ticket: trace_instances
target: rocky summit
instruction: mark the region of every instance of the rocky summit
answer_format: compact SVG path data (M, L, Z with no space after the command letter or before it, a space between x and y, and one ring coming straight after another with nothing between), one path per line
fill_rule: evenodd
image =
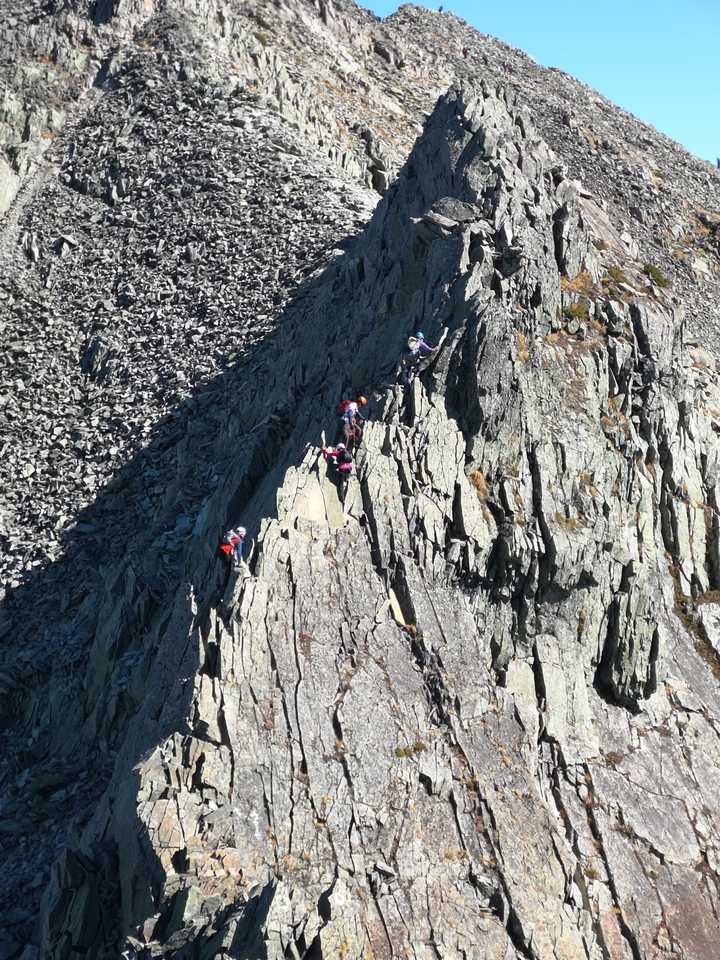
M720 173L572 78L442 13L407 5L383 21L346 0L1 0L0 33L0 547L0 960L372 960L717 960L720 926ZM337 436L337 403L361 391L370 402L345 490L321 453ZM437 349L408 383L398 382L398 364L418 328ZM245 562L231 570L217 550L224 533L246 526Z

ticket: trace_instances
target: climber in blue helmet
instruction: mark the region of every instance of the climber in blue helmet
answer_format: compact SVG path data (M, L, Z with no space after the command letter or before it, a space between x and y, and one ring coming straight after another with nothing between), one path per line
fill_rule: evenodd
M414 337L408 338L408 350L413 356L420 357L424 357L434 353L437 348L431 346L426 342L424 333L421 331L417 331Z
M407 351L404 355L401 361L400 380L407 385L410 384L419 371L420 366L423 360L436 352L437 347L432 347L426 342L424 333L421 331L417 331L414 336L409 337L407 341Z

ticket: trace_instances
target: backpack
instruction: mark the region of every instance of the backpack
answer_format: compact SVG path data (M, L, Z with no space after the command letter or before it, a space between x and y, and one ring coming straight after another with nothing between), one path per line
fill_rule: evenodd
M346 449L337 452L336 457L338 464L352 464L352 457L348 450Z
M337 405L336 411L338 416L343 416L353 401L347 400L343 400Z
M407 343L408 348L412 353L417 349L421 341L416 337L412 336L408 338Z

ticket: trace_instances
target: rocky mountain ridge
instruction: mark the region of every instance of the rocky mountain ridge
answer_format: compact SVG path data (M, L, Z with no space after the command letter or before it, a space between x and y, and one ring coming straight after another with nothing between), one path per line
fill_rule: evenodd
M383 190L390 172L403 161L428 109L453 80L481 75L495 82L511 83L528 107L540 131L561 157L571 177L580 178L627 241L621 260L628 254L673 277L673 288L687 306L692 329L705 343L712 335L712 319L718 291L716 274L718 177L709 164L702 164L570 78L538 67L524 54L470 30L455 17L405 7L382 23L350 3L246 5L230 14L211 5L171 5L175 13L153 15L154 5L126 4L120 15L110 17L97 8L92 19L82 15L83 5L69 2L53 15L39 7L20 11L8 46L24 52L32 40L32 54L19 55L4 79L30 99L23 109L5 113L28 140L16 144L8 133L6 151L25 158L49 142L38 129L55 138L50 120L38 120L36 71L41 68L76 77L74 84L59 88L71 96L84 77L109 82L135 54L144 66L129 72L139 79L147 68L152 100L159 83L183 82L183 69L200 70L200 82L214 84L218 100L226 87L259 96L258 104L287 117L336 164ZM59 162L67 167L61 185L123 207L122 193L140 169L122 168L128 140L138 160L147 145L135 134L134 110L141 115L138 131L152 126L152 109L167 109L159 100L145 117L141 96L136 104L126 94L125 113L110 118L102 106L96 121L87 123L84 171L59 152ZM73 236L71 204L66 221L44 227L29 217L16 232L7 231L5 244L8 280L24 258L38 256L39 290L15 291L8 282L1 295L24 312L26 296L36 299L40 311L65 311L65 303L56 304L53 276L56 260L74 249L62 234ZM22 507L9 510L3 521L11 536L4 577L55 552L38 540L33 559L27 553L28 530L44 530L44 517L31 518ZM132 448L106 414L90 431L105 450L117 448L120 458L94 456L93 473L107 478ZM132 308L118 270L105 297L95 297L101 326ZM38 468L29 478L12 466L6 483L11 494L26 485L36 500L53 500ZM171 397L187 395L188 384L212 375L219 363L190 357ZM9 363L27 345L9 315L3 335L16 346ZM48 373L30 368L25 387L33 395ZM147 422L152 424L170 404L156 401ZM107 126L107 143L93 143L93 136ZM35 180L18 161L13 175ZM92 350L93 325L85 325L87 348ZM177 295L170 284L163 295L173 306ZM85 389L82 375L71 384L74 392ZM64 351L75 368L77 346ZM175 376L165 360L162 382ZM176 18L173 30L160 26L168 16ZM472 51L467 62L461 54L463 43ZM140 28L137 51L133 45L133 30ZM60 402L77 403L76 396L65 396ZM171 120L182 128L185 122L181 115ZM643 225L634 216L642 209ZM172 353L184 354L184 344ZM385 49L397 52L387 59Z
M450 18L407 7L381 24L351 4L287 4L217 8L210 4L122 10L95 26L116 48L95 91L44 154L42 178L27 180L4 225L4 333L21 330L4 408L16 412L4 485L10 496L5 617L3 811L10 854L5 904L37 901L53 851L58 853L40 910L5 909L6 956L174 956L711 957L717 937L717 522L716 361L708 334L716 330L717 175L614 109L595 113L587 94L565 120L560 77ZM371 421L344 505L320 463L318 445L339 396L353 387L372 393ZM406 335L417 327L449 336L434 368L406 394L390 384ZM213 549L221 529L241 516L258 540L248 572L225 586ZM396 182L390 183L438 86L466 80L440 99ZM64 35L90 28L73 4L64 5ZM33 556L24 547L52 524L57 535ZM47 422L31 411L45 394Z

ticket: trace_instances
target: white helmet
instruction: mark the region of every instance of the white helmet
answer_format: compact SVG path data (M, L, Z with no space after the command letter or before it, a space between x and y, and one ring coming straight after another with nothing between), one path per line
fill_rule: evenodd
M235 531L236 535L240 537L240 538L244 538L246 535L247 530L243 526L239 526Z

